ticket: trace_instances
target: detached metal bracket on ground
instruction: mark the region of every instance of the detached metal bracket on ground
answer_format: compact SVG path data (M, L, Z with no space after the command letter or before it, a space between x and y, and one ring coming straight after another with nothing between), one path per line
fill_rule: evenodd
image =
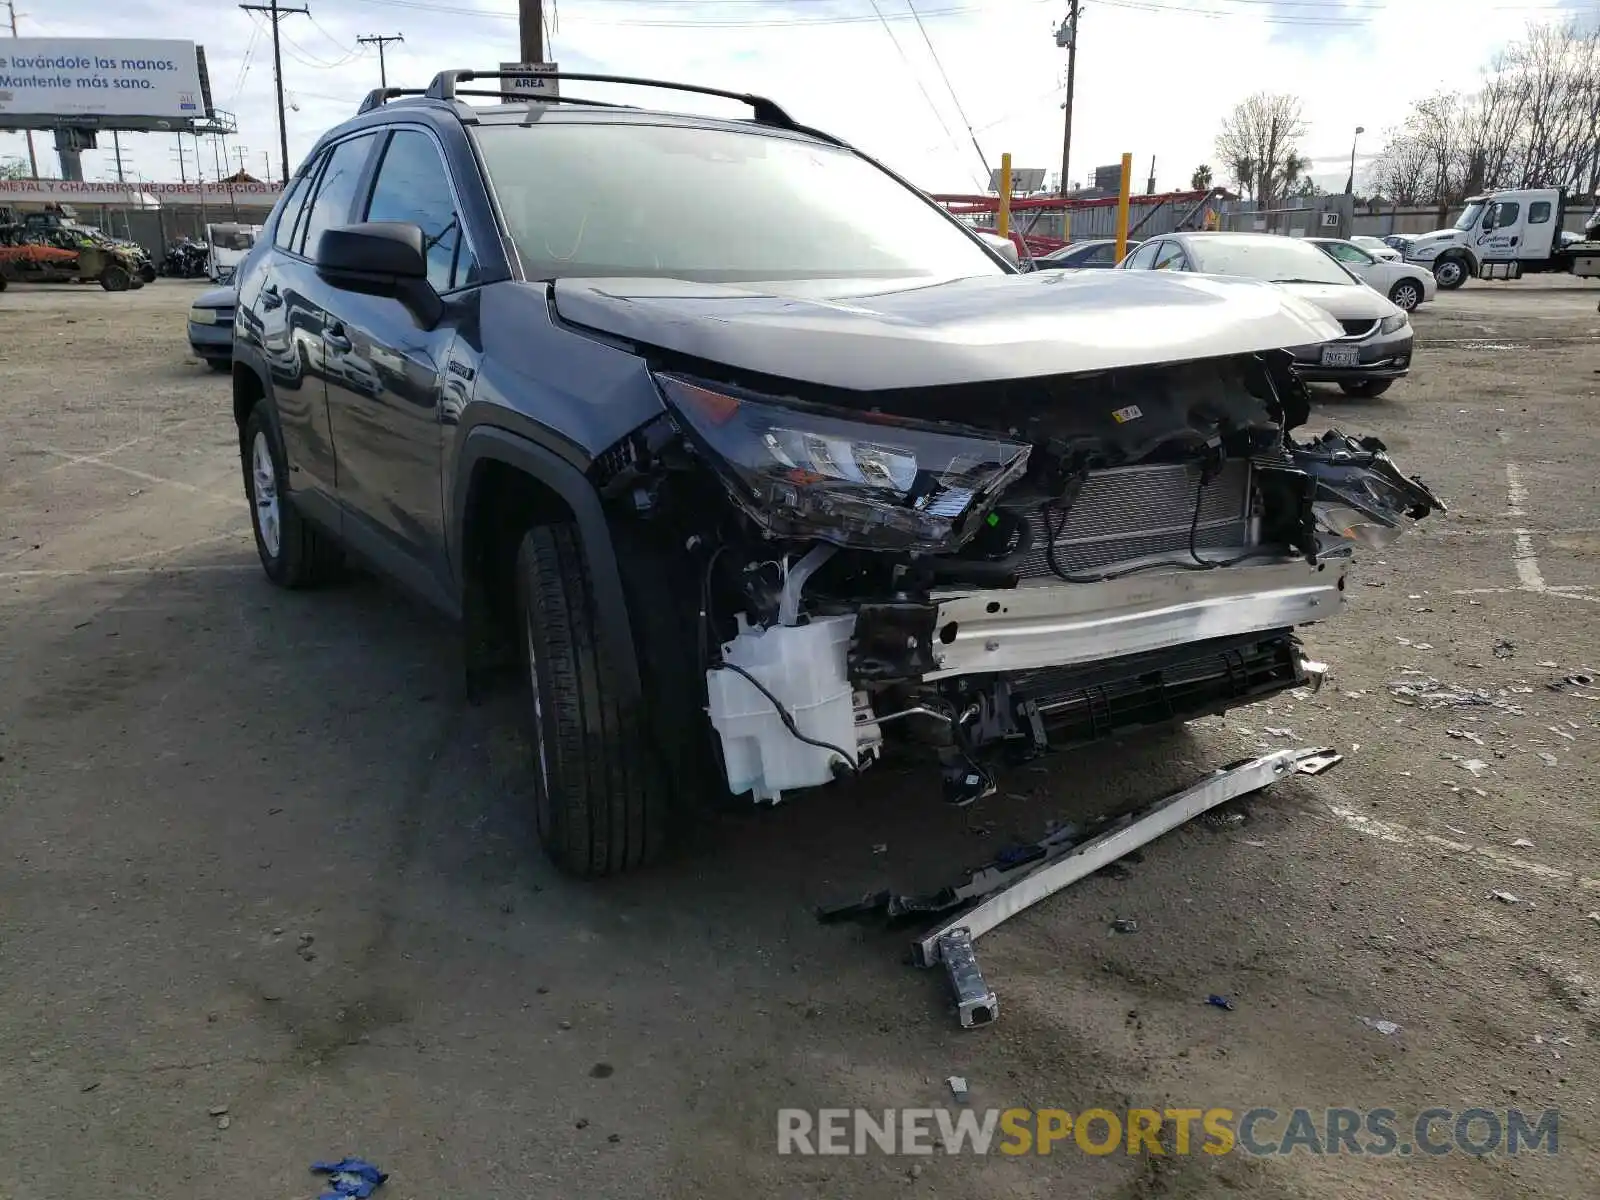
M993 1022L998 1015L998 1000L983 978L972 943L978 937L1026 909L1224 802L1263 789L1293 773L1319 774L1343 760L1341 755L1325 747L1280 751L1220 769L1197 784L1158 801L1098 835L1076 844L1065 845L1023 877L1008 883L948 923L926 934L913 944L913 961L923 968L944 964L955 996L960 1024L968 1028Z

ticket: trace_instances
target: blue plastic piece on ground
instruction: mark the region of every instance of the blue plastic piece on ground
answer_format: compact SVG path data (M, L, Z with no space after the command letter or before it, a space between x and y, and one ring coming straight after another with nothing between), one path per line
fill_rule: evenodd
M1207 1004L1216 1007L1232 1011L1236 1005L1228 998L1220 995L1213 994L1207 997Z
M387 1175L374 1165L358 1158L347 1157L335 1162L317 1162L312 1164L310 1170L315 1173L328 1175L332 1190L322 1193L318 1200L342 1200L347 1197L353 1197L363 1200L371 1195L386 1179Z

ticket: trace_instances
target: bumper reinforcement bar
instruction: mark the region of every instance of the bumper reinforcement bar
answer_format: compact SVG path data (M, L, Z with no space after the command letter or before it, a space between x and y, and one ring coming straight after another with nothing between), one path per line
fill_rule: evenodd
M940 895L980 901L976 905L915 941L912 948L913 962L922 967L944 964L955 997L959 1022L965 1029L994 1022L998 1014L998 1000L983 978L972 944L976 938L1021 912L1192 819L1229 800L1264 789L1295 772L1318 774L1342 761L1342 755L1324 747L1279 751L1220 769L1198 783L1158 801L1092 838L1075 841L1058 831L1039 845L1044 849L1020 870L986 868L972 874L967 882ZM855 905L818 914L827 918L879 907L905 912L904 901L882 894Z

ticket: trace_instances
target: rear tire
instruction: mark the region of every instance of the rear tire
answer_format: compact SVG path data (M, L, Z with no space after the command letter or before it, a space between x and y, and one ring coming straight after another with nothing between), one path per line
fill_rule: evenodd
M251 411L240 439L245 491L252 511L252 526L261 563L270 581L283 588L298 589L321 584L337 574L343 555L335 543L296 512L282 485L288 474L280 434L270 408L260 402Z
M624 699L621 682L602 644L592 581L577 526L565 522L528 529L516 555L516 591L519 640L531 688L530 733L534 746L535 823L544 851L562 871L596 879L656 863L685 830L683 796L692 795L699 779L692 736L674 744L673 733L705 718L679 665L692 660L693 629L669 643L650 636L650 618L636 603L630 606L644 695L638 703Z
M1363 398L1373 398L1383 395L1391 386L1394 380L1386 379L1371 379L1367 380L1341 382L1339 386L1347 395Z
M229 372L231 369L231 360L219 358L209 358L205 360L207 365L212 371L220 373Z
M155 282L157 275L156 269L152 263L145 262L140 265L138 272L138 276L143 282L147 284Z
M1415 279L1402 279L1394 285L1389 294L1390 301L1407 313L1412 312L1423 302L1424 288Z

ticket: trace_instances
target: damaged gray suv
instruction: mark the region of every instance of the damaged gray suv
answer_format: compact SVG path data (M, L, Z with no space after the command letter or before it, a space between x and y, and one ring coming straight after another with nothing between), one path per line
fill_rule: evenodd
M951 804L981 800L1008 763L1245 704L1316 679L1293 631L1338 612L1353 551L1385 542L1440 503L1369 438L1298 436L1308 404L1289 349L1339 337L1339 325L1314 306L1268 284L1149 272L1021 273L919 191L837 139L794 122L771 100L679 85L562 74L560 99L530 104L501 95L495 73L442 72L427 89L376 91L353 120L325 135L295 176L239 276L232 396L260 560L273 582L294 588L325 580L349 552L460 620L472 695L505 681L527 689L536 826L551 858L574 874L606 875L654 860L715 796L762 804L865 771L892 744L938 762ZM727 120L587 101L567 93L586 81L714 95L743 107Z

